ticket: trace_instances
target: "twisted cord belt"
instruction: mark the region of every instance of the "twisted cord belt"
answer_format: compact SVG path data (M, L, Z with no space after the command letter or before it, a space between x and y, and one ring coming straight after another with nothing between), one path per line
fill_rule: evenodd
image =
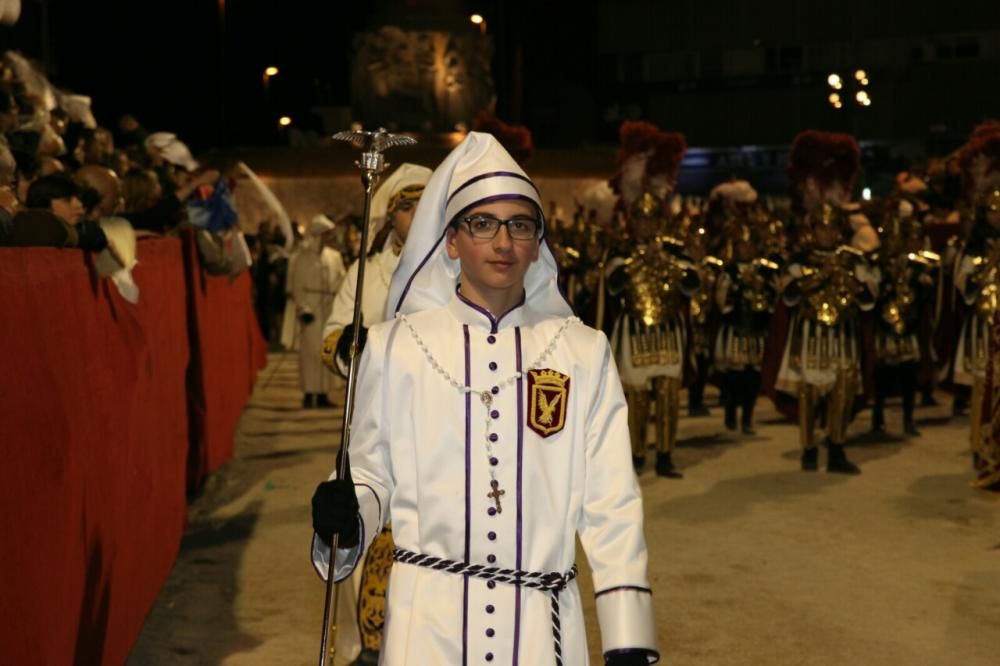
M567 573L550 572L531 572L472 564L425 555L399 548L395 548L393 555L395 561L453 574L470 576L484 580L513 585L518 585L550 593L551 603L551 614L556 666L562 666L561 629L559 599L559 594L579 573L575 564Z

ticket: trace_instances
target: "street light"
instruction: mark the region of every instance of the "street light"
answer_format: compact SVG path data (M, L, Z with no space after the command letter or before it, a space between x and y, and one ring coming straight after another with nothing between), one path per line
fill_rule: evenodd
M470 17L470 22L479 27L482 34L486 34L486 20L482 15L478 14L472 14Z
M836 90L842 89L842 81L840 75L833 73L829 75L827 80L829 85Z
M262 77L262 82L264 90L266 95L269 95L269 89L270 79L275 76L279 73L279 69L274 66L269 66L265 68Z
M279 127L287 127L291 125L292 121L291 117L287 116L281 116L278 121Z

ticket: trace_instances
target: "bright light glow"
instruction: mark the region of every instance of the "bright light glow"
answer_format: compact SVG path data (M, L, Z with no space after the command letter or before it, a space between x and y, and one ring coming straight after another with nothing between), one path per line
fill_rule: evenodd
M860 69L855 72L855 76L856 80L860 81L864 81L867 77L867 75L865 71L861 69Z
M831 104L836 105L841 103L841 96L837 93L831 93L828 99Z
M480 25L484 22L484 18L478 14L473 14L470 18L471 22L476 25Z
M868 201L870 201L872 196L871 189L867 187L865 187L862 192L862 196L863 200Z
M279 72L278 68L274 66L270 66L265 69L264 74L268 77L272 77L276 76Z
M285 127L289 126L292 122L291 117L287 116L283 116L279 118L278 122L281 127Z
M864 78L860 80L860 85L865 86L869 84L869 80L866 78Z
M827 80L830 86L836 89L840 89L842 85L841 77L838 74L834 73L830 74Z
M868 93L863 90L857 92L855 97L857 102L861 104L864 104L870 99Z
M834 108L838 109L842 108L843 104L840 102L836 102L838 103L834 104Z

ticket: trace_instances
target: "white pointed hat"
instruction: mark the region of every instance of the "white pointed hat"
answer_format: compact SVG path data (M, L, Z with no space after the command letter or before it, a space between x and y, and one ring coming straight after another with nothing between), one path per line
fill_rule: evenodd
M447 257L444 239L450 222L475 206L494 201L516 199L532 203L543 220L541 199L535 185L493 135L471 132L433 172L421 198L397 269L393 276L387 304L387 318L392 318L398 313L410 313L443 306L452 299L460 272L459 260ZM526 304L537 310L557 316L572 316L572 310L560 292L557 283L557 266L543 236L538 259L529 268L525 277Z
M403 189L414 186L425 186L431 176L432 172L429 168L409 163L403 163L387 178L383 181L374 194L372 199L368 241L369 249L377 232L384 226L388 213L388 207L393 197Z

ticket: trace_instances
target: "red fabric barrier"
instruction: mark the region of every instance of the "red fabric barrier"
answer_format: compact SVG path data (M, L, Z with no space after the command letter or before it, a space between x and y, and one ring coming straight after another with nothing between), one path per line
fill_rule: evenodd
M257 371L266 364L266 347L257 324L253 307L250 277L246 271L236 278L208 275L200 265L193 235L188 231L183 234L185 251L185 264L192 346L188 382L191 446L188 464L188 489L193 493L200 488L206 476L230 459L233 454L235 429L254 384Z
M233 455L233 431L267 353L254 320L248 275L235 279L202 275L189 238L140 241L135 277L141 291L137 306L124 301L109 281L96 279L90 255L74 250L0 248L0 450L7 474L0 488L0 581L0 665L123 664L143 622L175 560L186 519L186 492Z
M137 306L125 302L107 280L96 280L87 255L77 251L45 249L0 249L0 347L4 356L0 378L0 419L2 452L7 472L0 488L0 567L4 582L0 602L0 664L122 664L173 564L185 523L185 463L187 451L187 412L184 393L188 351L187 324L181 244L175 239L141 242L135 276L142 292Z

